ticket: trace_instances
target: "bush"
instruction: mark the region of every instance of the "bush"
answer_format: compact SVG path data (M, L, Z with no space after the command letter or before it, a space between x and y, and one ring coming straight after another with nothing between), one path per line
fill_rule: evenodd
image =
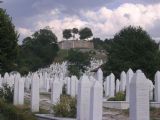
M160 70L160 52L158 48L158 44L154 41L152 39L146 31L145 31L140 27L134 27L130 26L128 27L123 29L118 33L116 34L110 44L110 46L107 50L108 54L108 61L104 66L103 70L105 75L107 75L111 73L111 72L114 73L114 74L117 78L121 72L122 71L128 71L129 68L132 68L133 71L136 71L137 69L141 69L145 74L148 79L149 77L152 81L157 70Z
M6 102L9 103L13 103L13 88L11 88L8 84L4 84L2 88L0 88L0 98Z
M115 97L112 97L107 100L109 101L124 101L125 99L125 94L122 92L118 92Z
M28 113L28 108L26 111L23 107L21 108L16 107L11 104L6 103L2 100L0 100L0 115L1 113L4 117L5 115L6 120L36 120L36 119L29 111Z
M76 99L74 98L70 98L72 97L64 95L62 96L61 97L59 103L53 106L54 115L57 117L65 117L76 118L76 109L77 111L76 106Z

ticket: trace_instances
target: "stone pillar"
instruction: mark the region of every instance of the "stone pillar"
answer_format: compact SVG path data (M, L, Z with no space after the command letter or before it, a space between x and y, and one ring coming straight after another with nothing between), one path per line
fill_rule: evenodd
M133 73L132 69L129 69L126 76L126 101L129 102L129 95L130 91L129 93L130 88L128 87L130 87L130 83L134 73Z
M150 120L149 109L149 87L148 80L146 78L144 74L141 70L137 70L135 74L133 76L131 80L130 87L130 96L129 105L130 109L129 110L130 114L129 116L130 120Z
M122 70L120 77L120 91L124 92L126 88L126 73L123 71Z
M76 76L72 76L71 78L70 85L70 92L72 97L75 97L76 93Z
M110 84L109 97L114 97L115 95L115 77L113 73L111 73L110 76L109 80L110 78L109 83L110 81L109 85Z
M157 71L155 75L155 90L154 94L155 98L155 102L160 102L160 71Z
M99 68L97 72L97 80L101 82L102 84L103 82L103 71Z
M19 82L18 85L18 105L23 105L24 103L24 78L22 78L17 82Z
M154 86L151 80L148 79L149 85L149 100L152 101L153 101L153 94Z
M67 89L67 94L70 95L70 81L71 81L70 77L67 77L67 87L66 85Z
M61 86L60 82L59 82L57 77L56 76L54 81L53 81L51 93L51 103L55 105L56 104L59 102L60 98L60 91L61 93L60 88Z
M39 82L39 78L37 74L35 73L32 78L31 91L31 111L34 112L39 112L39 106L40 96L39 93L40 95L39 90L39 85L40 87Z
M78 89L77 104L77 120L89 120L90 103L90 89L91 85L89 84L91 84L88 77L89 76L83 75L79 82Z
M15 77L14 82L14 98L12 99L14 99L13 103L14 105L18 105L18 98L19 94L18 96L19 92L18 93L19 89L19 85L20 75L18 73Z
M117 94L120 90L120 82L118 78L116 81L116 92Z
M102 111L103 105L102 107L103 97L103 89L102 85L99 81L95 81L94 85L91 87L91 91L90 98L91 96L90 101L90 119L88 120L102 120L102 116L103 112L102 113L103 109Z
M76 96L78 93L78 87L79 81L77 77L76 78Z
M110 96L109 95L109 82L110 84L109 76L107 76L105 80L104 86L105 96L106 97Z

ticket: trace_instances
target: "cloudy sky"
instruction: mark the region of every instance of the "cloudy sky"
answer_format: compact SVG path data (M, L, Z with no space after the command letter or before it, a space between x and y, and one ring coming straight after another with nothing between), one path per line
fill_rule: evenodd
M30 35L41 28L48 26L52 29L59 39L59 41L62 40L62 30L66 28L71 28L76 27L80 28L85 27L90 27L94 33L94 37L100 37L101 39L110 38L122 28L126 26L131 25L140 26L147 30L153 38L158 39L160 38L160 0L3 0L4 1L0 6L1 7L6 9L8 13L12 16L13 22L15 25L21 36L20 41L25 37Z

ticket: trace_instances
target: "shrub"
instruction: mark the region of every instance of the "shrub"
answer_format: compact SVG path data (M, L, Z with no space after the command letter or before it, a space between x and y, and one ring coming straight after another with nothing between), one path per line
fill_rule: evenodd
M7 84L3 84L3 87L0 88L0 98L6 102L9 103L13 103L13 88L11 87Z
M53 106L54 115L57 117L66 117L75 118L76 116L76 99L66 95L62 95L64 96L61 96L59 103Z
M5 115L6 120L36 120L36 119L29 111L28 113L28 109L26 110L22 107L20 108L19 106L19 108L14 106L11 104L6 103L2 100L0 100L0 114L1 112L4 117Z
M112 97L107 100L109 101L124 101L125 99L125 94L122 92L118 92L115 97Z

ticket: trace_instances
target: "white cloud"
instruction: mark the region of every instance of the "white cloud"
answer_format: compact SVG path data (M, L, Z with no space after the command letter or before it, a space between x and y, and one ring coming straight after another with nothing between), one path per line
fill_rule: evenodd
M91 28L93 32L95 37L101 37L102 39L113 36L114 34L124 27L129 25L140 26L144 28L145 30L149 31L152 36L152 32L157 25L158 21L160 21L160 3L155 4L151 5L136 4L130 3L126 3L121 5L118 8L114 9L110 9L104 6L100 8L97 10L82 10L77 14L71 15L67 15L59 10L60 9L54 9L49 12L40 15L34 16L34 21L32 21L33 23L34 30L37 30L46 26L51 26L49 27L53 28L53 32L58 36L59 40L62 40L62 30L66 28L71 28L76 27L80 28L86 26ZM26 29L20 29L20 30L23 35L31 34L30 33L30 31Z
M19 26L18 31L20 34L20 35L25 36L30 36L32 33L33 32L29 29L20 27Z

